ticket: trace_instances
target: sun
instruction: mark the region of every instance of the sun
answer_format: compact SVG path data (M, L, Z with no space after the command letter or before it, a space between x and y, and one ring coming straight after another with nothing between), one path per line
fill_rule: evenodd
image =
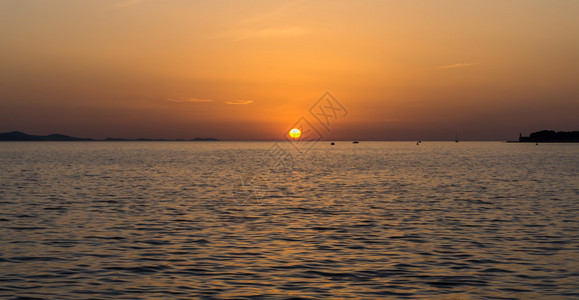
M299 138L301 135L301 131L299 129L295 128L291 129L289 133L290 137L295 138Z

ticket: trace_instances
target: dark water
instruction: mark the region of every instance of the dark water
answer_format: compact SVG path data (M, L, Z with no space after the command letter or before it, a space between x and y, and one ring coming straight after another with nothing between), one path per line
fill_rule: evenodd
M0 143L0 298L101 299L132 299L249 298L260 299L319 298L530 299L579 299L579 145L482 143L411 143L363 142L358 145L339 141L335 147L320 142L310 150L272 159L291 167L278 174L267 165L273 143L138 142L32 143Z

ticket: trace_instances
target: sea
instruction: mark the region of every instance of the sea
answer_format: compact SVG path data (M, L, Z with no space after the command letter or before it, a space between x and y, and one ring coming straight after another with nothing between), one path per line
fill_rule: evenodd
M549 144L486 142L362 142L338 141L332 147L329 142L124 142L0 142L0 299L579 299L579 144Z

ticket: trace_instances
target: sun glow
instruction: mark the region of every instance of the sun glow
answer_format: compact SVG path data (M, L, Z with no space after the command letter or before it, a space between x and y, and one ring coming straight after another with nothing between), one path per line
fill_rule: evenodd
M295 128L291 129L289 133L290 137L295 138L299 138L301 135L301 131L299 129Z

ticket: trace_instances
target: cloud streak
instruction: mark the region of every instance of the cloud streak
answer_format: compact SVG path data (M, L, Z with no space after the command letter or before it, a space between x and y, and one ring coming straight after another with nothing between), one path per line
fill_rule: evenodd
M226 104L239 105L243 105L252 103L255 101L249 100L231 100L233 101L229 101L225 102Z
M167 98L167 101L183 103L188 103L186 102L193 103L198 103L211 102L214 100L208 99L189 98Z
M167 98L166 101L168 101L178 103L207 103L214 102L214 100L210 99L202 99L190 97L180 97L178 98ZM254 102L253 100L232 100L228 101L220 102L223 103L233 105L245 105L250 104Z
M460 63L448 65L439 66L434 69L447 69L462 68L474 66L480 64L477 62L473 62L471 63Z
M230 39L237 41L257 39L278 38L286 38L306 35L311 33L311 29L300 26L271 26L272 22L278 19L283 14L295 6L307 0L296 0L281 6L274 10L253 16L241 21L234 29L221 32L213 35L213 38L223 38Z

